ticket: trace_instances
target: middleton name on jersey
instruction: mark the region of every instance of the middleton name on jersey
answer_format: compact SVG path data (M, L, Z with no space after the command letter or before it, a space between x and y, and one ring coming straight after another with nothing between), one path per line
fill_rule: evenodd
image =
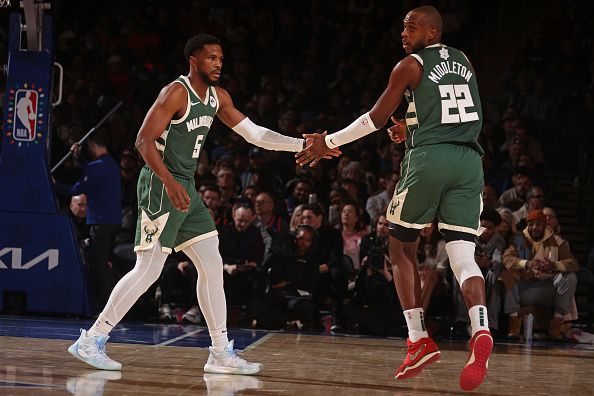
M468 68L461 64L457 62L453 61L446 61L435 65L428 75L428 78L432 81L437 84L441 78L447 74L457 74L461 76L469 83L473 74Z

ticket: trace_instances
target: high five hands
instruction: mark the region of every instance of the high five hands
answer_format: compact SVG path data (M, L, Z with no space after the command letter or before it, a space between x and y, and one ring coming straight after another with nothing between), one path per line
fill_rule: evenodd
M309 167L313 167L322 159L329 159L340 156L342 153L339 148L330 149L325 142L325 137L327 134L326 130L323 134L303 134L303 136L306 140L306 147L301 151L295 155L297 164L298 163L301 167L309 163Z
M303 134L303 136L306 140L306 147L301 151L295 155L297 163L301 166L308 164L312 167L316 165L321 159L329 159L340 156L341 152L339 148L330 149L325 142L326 131L321 134ZM392 116L391 119L395 124L386 129L391 140L397 143L403 143L406 139L406 124L404 120L399 120Z

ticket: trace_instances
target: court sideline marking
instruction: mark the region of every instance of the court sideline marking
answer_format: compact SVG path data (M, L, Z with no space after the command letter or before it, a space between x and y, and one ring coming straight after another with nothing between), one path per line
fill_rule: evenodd
M155 345L154 346L156 347L161 346L165 346L178 341L180 340L188 337L202 332L206 330L207 329L200 329L193 331L179 336Z
M271 337L274 333L268 333L254 342L249 345L245 348L244 347L243 351L248 351L255 348L256 347L264 342Z

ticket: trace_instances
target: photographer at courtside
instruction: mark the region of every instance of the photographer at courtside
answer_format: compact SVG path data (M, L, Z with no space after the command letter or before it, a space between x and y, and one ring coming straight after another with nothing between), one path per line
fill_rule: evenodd
M379 335L390 335L397 336L402 335L400 330L404 324L404 320L394 313L401 309L398 301L391 270L391 264L388 252L389 223L384 215L380 215L375 224L373 232L363 238L360 246L361 269L355 283L353 303L344 307L347 324L347 330L356 331L362 334Z

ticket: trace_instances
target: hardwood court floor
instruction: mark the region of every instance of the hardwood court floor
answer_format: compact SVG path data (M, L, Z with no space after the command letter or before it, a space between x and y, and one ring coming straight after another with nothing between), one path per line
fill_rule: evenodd
M423 372L421 376L398 383L393 378L393 371L404 356L405 340L340 337L286 333L269 333L246 348L245 354L249 359L262 362L266 368L261 375L253 377L204 374L202 370L208 352L203 348L114 343L108 344L108 351L113 358L123 363L122 373L94 370L71 357L65 350L72 341L5 336L0 337L0 395L198 395L202 394L215 395L353 395L458 394L465 393L458 388L458 375L467 355L462 344L441 342L442 359ZM594 351L581 348L527 348L521 345L496 345L487 381L473 393L499 395L594 395Z

